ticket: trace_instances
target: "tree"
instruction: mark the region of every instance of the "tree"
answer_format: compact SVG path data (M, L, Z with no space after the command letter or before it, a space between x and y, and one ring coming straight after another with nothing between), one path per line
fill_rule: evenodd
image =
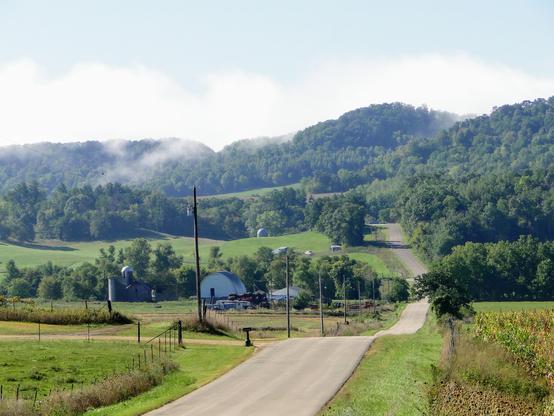
M195 268L189 265L182 265L176 272L176 282L178 286L178 292L181 296L188 297L192 296L196 294L196 275Z
M10 259L6 264L6 269L7 275L6 277L8 281L10 281L16 278L20 277L21 274L19 269L18 269L14 260Z
M331 258L330 264L329 273L333 280L335 285L335 296L338 298L343 298L344 294L344 290L346 290L347 294L352 287L352 281L354 274L354 266L355 262L345 255Z
M301 291L295 299L294 298L293 304L293 308L297 310L302 310L306 308L310 305L312 298L309 293L305 291Z
M179 268L182 264L183 260L182 256L178 256L170 243L159 243L153 252L153 258L151 264L152 269L155 274L162 274L166 273L171 270Z
M253 257L243 255L229 259L228 264L230 271L239 276L243 281L247 290L250 291L265 289L266 286L258 269L258 265Z
M116 260L116 250L114 246L110 245L107 250L103 248L99 248L100 256L95 259L95 264L98 268L103 278L107 278L119 275L119 271L120 267Z
M146 281L155 286L159 290L163 290L175 285L175 277L172 271L181 267L183 260L182 256L177 256L171 244L167 243L161 243L154 249L153 256L150 267L151 267L151 273L147 276Z
M138 238L133 240L131 244L125 250L125 259L134 270L137 277L142 278L148 277L147 275L150 263L150 258L152 250L150 243L146 239L142 238Z
M298 259L294 272L293 277L293 281L295 286L299 286L301 288L311 296L318 296L319 291L318 286L318 277L316 272L312 266L311 268L311 259L303 257Z
M471 298L467 286L467 282L459 281L448 269L441 269L431 270L431 271L416 278L415 291L419 298L428 297L431 303L433 309L438 317L446 315L450 315L458 318L462 318L462 307L470 308Z
M9 282L7 289L8 289L8 296L13 297L19 297L26 298L32 296L31 286L29 282L22 278L15 278Z
M47 276L42 278L39 284L37 293L40 298L45 299L51 300L60 299L62 296L62 290L61 283L55 277L51 276Z
M211 269L217 269L219 270L223 265L224 264L221 259L222 258L222 254L221 249L219 246L210 246L208 264Z
M403 302L409 300L409 287L408 282L404 279L394 278L396 279L392 279L391 285L386 297L390 302Z

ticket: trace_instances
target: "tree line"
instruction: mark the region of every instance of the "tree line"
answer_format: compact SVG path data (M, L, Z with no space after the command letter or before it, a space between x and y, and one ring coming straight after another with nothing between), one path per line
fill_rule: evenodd
M32 241L36 238L69 241L100 240L115 239L143 234L147 230L178 235L192 236L192 218L188 213L192 201L188 198L170 198L158 192L137 189L119 184L109 184L95 187L87 186L69 189L62 185L49 195L34 182L19 184L0 199L0 238L5 240ZM365 215L364 201L361 197L339 196L315 200L308 198L302 189L284 188L254 199L224 198L208 198L199 200L199 227L203 237L219 239L236 239L255 235L259 228L266 228L273 236L313 229L326 233L334 242L352 245L360 244L363 239Z
M500 174L476 176L463 180L434 175L420 175L408 180L399 193L396 203L396 208L404 229L411 237L412 244L430 260L436 260L450 253L455 246L463 244L467 241L478 242L494 242L502 240L515 241L521 235L529 235L545 241L554 239L554 167L543 170L528 171L520 173L507 172Z
M76 267L63 267L48 263L35 267L19 268L12 259L6 263L6 277L0 284L0 295L25 298L36 297L47 299L107 299L107 278L119 276L121 268L125 265L133 266L136 278L147 283L161 294L166 293L185 298L196 294L194 265L185 263L182 256L177 255L170 243L159 243L154 248L148 240L141 238L132 241L128 247L117 250L113 245L100 249L99 254L93 263L85 262ZM327 256L315 259L300 254L291 249L289 256L289 267L292 285L301 287L310 298L319 296L318 280L321 275L323 295L326 301L342 297L345 288L349 299L357 298L359 287L361 296L394 301L405 301L409 296L407 282L398 278L389 278L384 285L384 276L377 276L366 263L359 262L346 256ZM244 255L223 259L219 246L212 246L207 261L202 264L202 277L213 271L228 270L238 275L243 281L248 291L262 290L267 292L283 288L285 284L285 257L274 254L271 248L261 247L252 255Z
M554 241L542 242L530 236L522 236L514 242L502 241L495 243L468 243L454 248L453 252L432 265L429 272L416 280L416 290L419 295L429 297L438 315L448 314L461 317L465 308L470 308L472 301L518 301L551 300L554 296Z

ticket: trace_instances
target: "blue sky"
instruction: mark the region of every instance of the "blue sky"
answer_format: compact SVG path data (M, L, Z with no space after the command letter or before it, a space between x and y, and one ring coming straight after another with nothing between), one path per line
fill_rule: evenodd
M175 136L200 140L216 148L239 138L288 133L362 105L395 100L463 113L487 113L493 105L554 94L554 3L547 1L228 1L44 1L4 0L0 2L0 109L11 122L0 124L0 138L4 143L49 140L57 141Z

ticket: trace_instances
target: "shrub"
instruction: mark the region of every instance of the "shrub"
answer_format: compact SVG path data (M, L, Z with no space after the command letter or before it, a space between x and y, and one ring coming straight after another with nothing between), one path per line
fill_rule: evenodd
M300 310L304 309L309 306L309 305L311 301L311 297L308 292L302 290L294 300L293 304L293 308L297 310Z

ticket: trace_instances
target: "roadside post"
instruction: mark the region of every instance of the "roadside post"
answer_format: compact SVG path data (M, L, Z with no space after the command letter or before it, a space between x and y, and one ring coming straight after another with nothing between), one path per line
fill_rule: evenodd
M249 347L253 345L250 338L250 331L254 328L248 327L246 327L242 329L246 334L245 347Z
M290 287L289 264L289 256L288 247L282 247L275 249L271 252L275 255L280 255L285 254L285 269L286 291L286 309L287 331L287 338L290 338L291 332L290 307Z

